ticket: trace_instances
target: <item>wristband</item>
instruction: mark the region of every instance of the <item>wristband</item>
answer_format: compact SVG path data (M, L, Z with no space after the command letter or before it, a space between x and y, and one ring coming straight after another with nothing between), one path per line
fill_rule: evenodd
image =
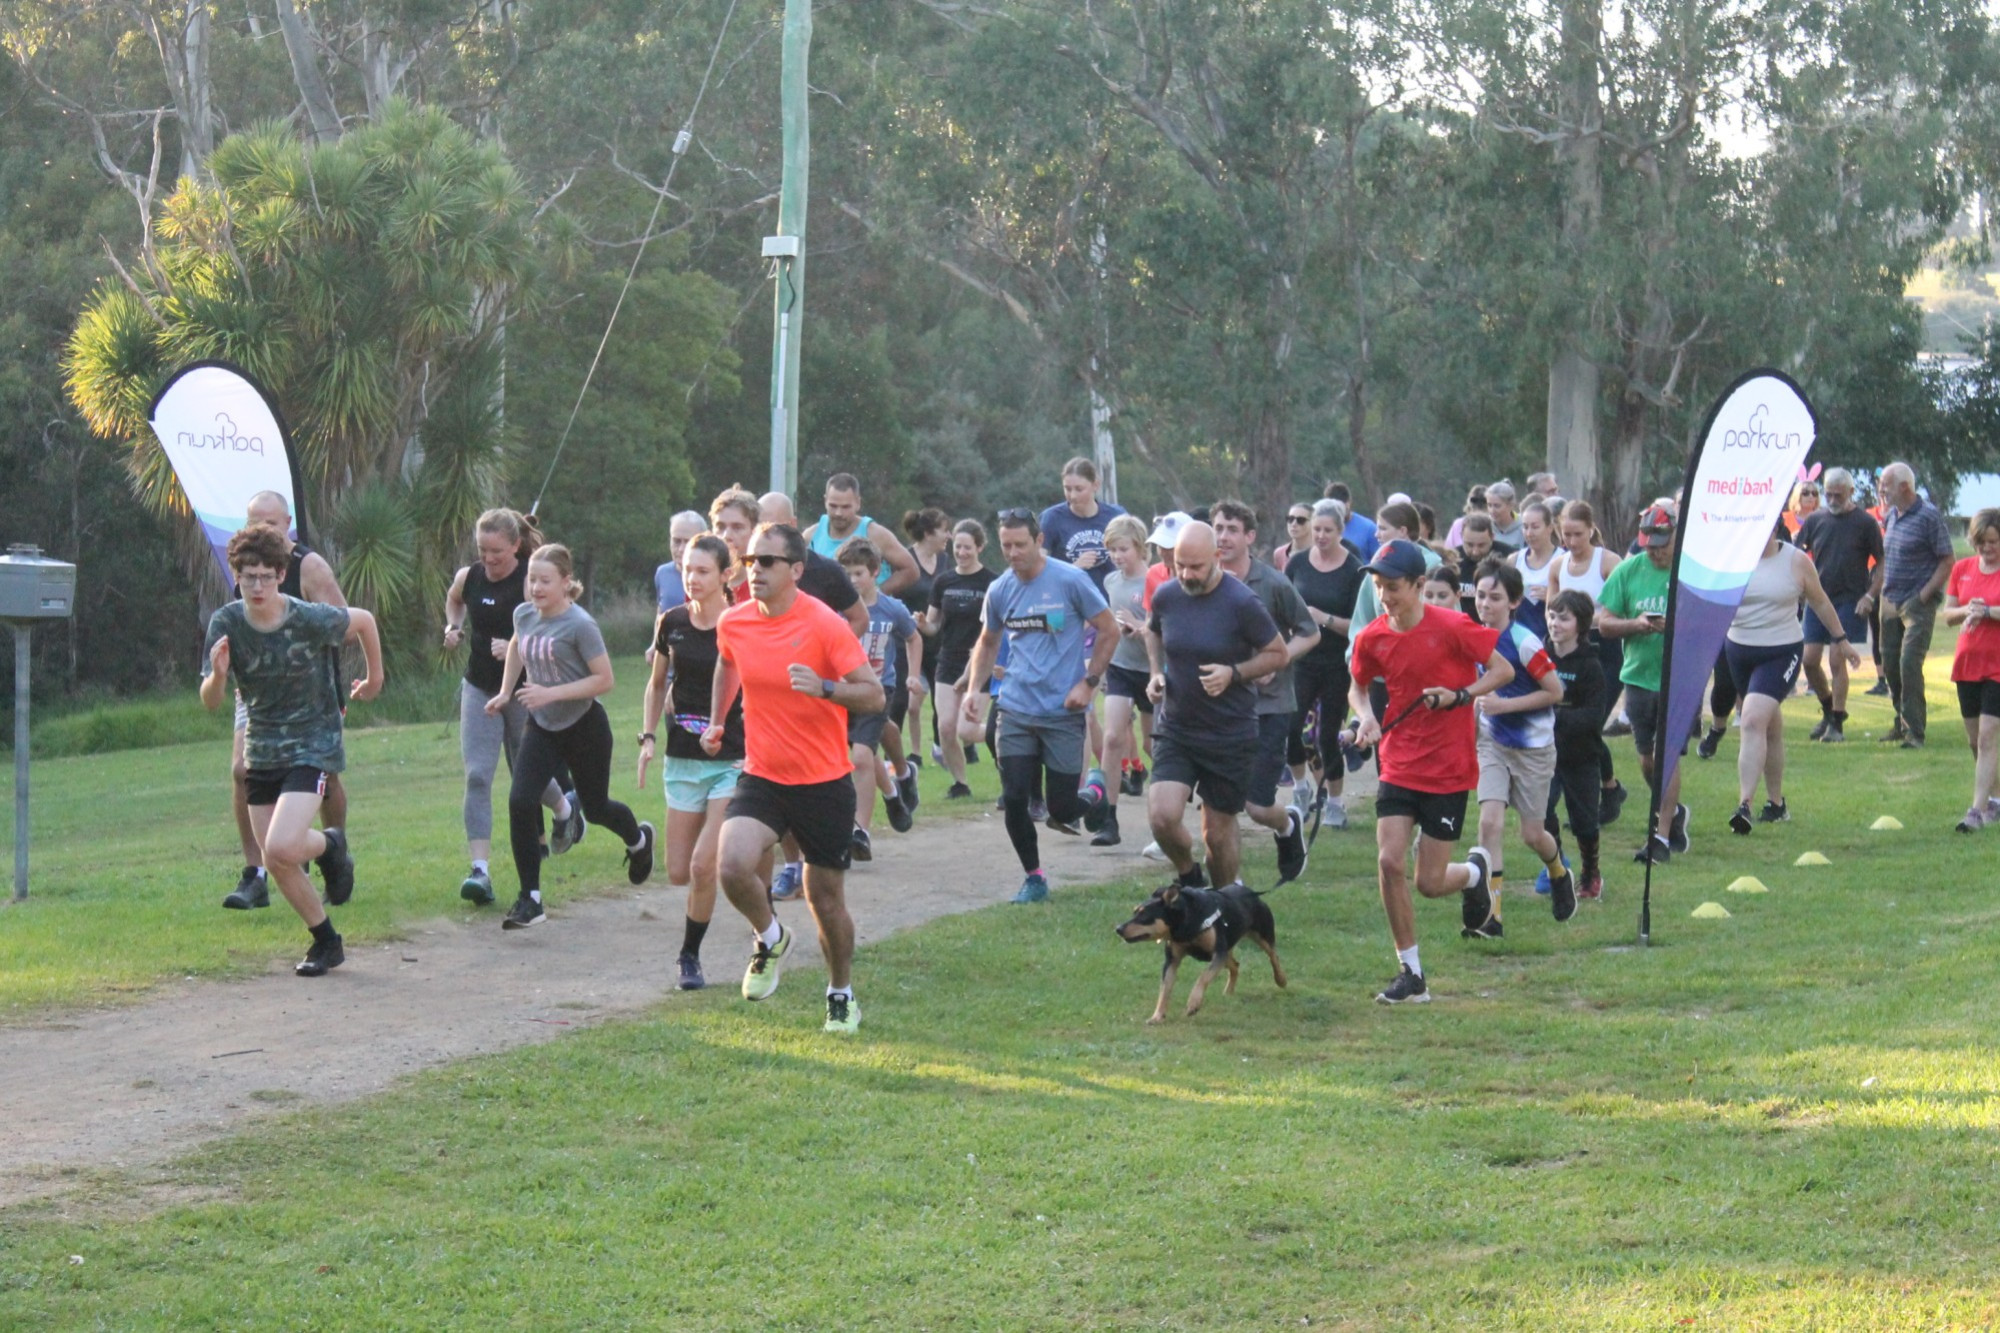
M1455 691L1455 696L1453 706L1455 708L1464 706L1469 703L1471 698L1469 690L1462 688Z
M1241 674L1237 665L1231 664L1229 668L1231 672L1231 685L1241 682Z
M654 732L648 731L639 734L637 740L638 744L656 743L657 738Z
M1838 644L1850 643L1848 636L1843 635L1831 638L1831 643Z

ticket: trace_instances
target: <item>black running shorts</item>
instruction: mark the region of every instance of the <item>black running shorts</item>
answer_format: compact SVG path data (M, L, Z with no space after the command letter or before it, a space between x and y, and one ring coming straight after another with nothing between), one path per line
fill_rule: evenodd
M758 821L781 837L790 832L797 840L805 863L823 868L844 871L850 867L857 795L850 775L815 784L784 784L747 773L740 777L726 814L729 819L748 818Z

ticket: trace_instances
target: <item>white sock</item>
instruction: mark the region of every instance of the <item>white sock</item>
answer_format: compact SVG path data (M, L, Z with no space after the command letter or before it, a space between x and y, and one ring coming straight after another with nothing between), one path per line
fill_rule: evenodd
M1418 946L1414 945L1407 949L1398 949L1397 954L1400 963L1407 967L1418 976L1422 976L1422 972L1418 957L1419 953Z
M528 893L531 900L538 904L542 903L543 899L540 890L533 890Z
M756 937L765 945L775 947L782 936L782 927L775 915L771 923Z
M839 997L852 1001L852 985L836 987L829 985L826 993L828 998Z
M265 867L258 865L255 869L257 877L262 880L267 878L267 871Z
M559 796L558 803L553 812L553 816L557 821L570 819L572 812L572 808L566 793Z
M486 873L489 871L489 862L485 859L474 859L471 863L472 869L477 872Z
M639 840L632 844L627 844L626 851L636 854L645 848L646 844L646 840L644 831L642 828Z

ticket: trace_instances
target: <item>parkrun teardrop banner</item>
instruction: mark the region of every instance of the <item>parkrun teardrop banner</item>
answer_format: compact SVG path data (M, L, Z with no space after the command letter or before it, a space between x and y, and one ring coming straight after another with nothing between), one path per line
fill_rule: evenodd
M250 498L269 490L283 496L294 519L293 538L304 539L304 520L298 498L302 490L286 431L272 399L258 383L238 368L225 362L203 361L179 370L153 399L149 414L152 428L211 547L227 585L232 583L225 552L231 536L243 527Z
M1665 723L1660 733L1659 786L1663 790L1677 765L1683 747L1672 741L1690 734L1731 622L1796 482L1803 474L1816 437L1816 415L1797 384L1779 371L1754 369L1737 380L1713 407L1688 473L1681 499L1678 548L1668 600L1669 638L1662 686L1666 694Z

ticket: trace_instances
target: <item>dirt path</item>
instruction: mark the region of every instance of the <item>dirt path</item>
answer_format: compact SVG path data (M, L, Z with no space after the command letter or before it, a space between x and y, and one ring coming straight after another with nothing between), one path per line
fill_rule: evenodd
M345 967L321 982L293 978L289 960L274 960L269 974L249 981L173 983L141 1005L68 1012L0 1031L0 1205L64 1191L89 1169L151 1164L254 1118L304 1102L334 1102L371 1095L409 1072L553 1037L678 996L672 974L680 937L683 904L656 884L564 906L541 928L502 935L493 910L418 923L400 943L351 950ZM879 860L851 872L848 892L862 944L939 916L1004 902L1019 884L1018 871L996 813L924 820L906 837L878 831ZM1045 831L1040 842L1056 888L1140 873L1145 836L1136 803L1126 801L1126 843L1113 851ZM704 956L711 987L735 988L746 953L745 932L734 911L722 902ZM819 961L808 912L798 901L780 908L807 964Z

